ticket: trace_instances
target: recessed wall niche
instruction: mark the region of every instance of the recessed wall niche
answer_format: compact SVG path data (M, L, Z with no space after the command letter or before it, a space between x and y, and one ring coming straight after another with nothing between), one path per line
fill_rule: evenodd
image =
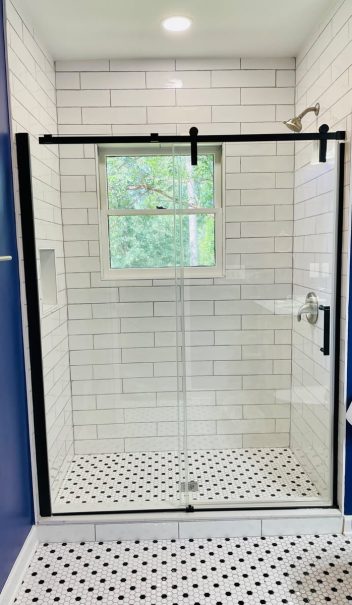
M42 302L44 310L48 307L55 306L57 303L57 285L56 274L55 249L41 249L39 252L40 270L41 286Z

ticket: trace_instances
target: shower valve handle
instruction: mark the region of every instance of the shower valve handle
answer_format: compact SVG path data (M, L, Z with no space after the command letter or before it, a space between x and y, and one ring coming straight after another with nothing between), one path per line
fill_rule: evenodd
M305 314L309 323L314 324L318 321L318 300L316 294L313 292L309 292L306 297L305 302L299 309L297 313L297 321L300 322L303 314Z

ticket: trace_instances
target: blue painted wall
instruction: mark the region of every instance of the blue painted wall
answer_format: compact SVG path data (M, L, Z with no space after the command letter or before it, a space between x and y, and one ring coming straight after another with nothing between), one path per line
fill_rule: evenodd
M33 523L33 509L25 381L22 336L18 263L16 240L9 125L4 34L3 23L4 19L3 2L0 0L0 255L12 255L13 260L9 262L0 262L0 591Z

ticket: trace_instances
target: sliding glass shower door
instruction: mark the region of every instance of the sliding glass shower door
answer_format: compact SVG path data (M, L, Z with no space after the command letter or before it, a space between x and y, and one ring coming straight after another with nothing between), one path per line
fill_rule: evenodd
M295 219L293 295L294 305L292 359L291 442L291 448L315 487L321 501L332 504L337 479L334 458L337 454L337 430L340 335L340 292L343 190L344 145L331 140L328 144L326 164L318 162L317 147L312 159L311 145L296 143ZM317 315L308 306L313 305Z
M319 163L313 141L268 141L198 144L197 165L192 165L189 144L65 144L40 150L47 164L57 168L50 190L43 189L42 181L33 175L34 259L38 272L42 365L44 398L37 438L42 445L45 430L52 514L224 508L327 506L333 502L335 478L333 473L337 399L336 352L338 346L341 222L343 146L329 141L326 163ZM50 221L43 220L43 198L50 193Z
M184 506L187 483L184 474L184 403L180 354L184 332L181 328L183 314L182 310L183 276L180 264L179 228L175 194L176 180L174 176L176 157L173 147L151 144L146 147L133 145L113 146L60 146L62 223L65 267L64 283L66 287L68 320L67 328L72 400L72 413L66 416L66 444L64 460L57 460L55 438L60 429L58 422L48 432L49 465L52 489L53 513L98 511L155 510ZM51 310L43 307L43 327ZM37 243L39 254L44 246L38 238ZM75 177L78 164L83 175ZM48 403L52 394L48 390Z
M223 506L231 507L329 505L333 500L333 447L334 415L336 411L335 370L335 346L336 324L339 320L336 296L339 244L338 240L339 192L339 144L329 143L327 163L318 163L316 146L309 142L302 143L269 141L264 143L228 143L221 149L222 176L220 204L216 198L217 184L214 170L209 207L220 210L212 215L212 223L196 234L198 249L205 247L214 260L204 276L185 278L183 284L184 341L183 356L185 400L185 445L187 453L188 504L195 508ZM184 272L190 266L189 251L196 235L187 221L180 242ZM192 167L184 177L178 175L180 189L191 205L198 167Z

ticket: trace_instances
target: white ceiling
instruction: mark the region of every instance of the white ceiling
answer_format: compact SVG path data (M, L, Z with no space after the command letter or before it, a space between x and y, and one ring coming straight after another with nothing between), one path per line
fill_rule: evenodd
M39 35L55 59L136 58L197 57L265 57L295 56L311 31L321 22L328 10L334 7L339 0L40 0L21 0L25 11L30 18ZM193 24L190 30L180 34L173 34L163 31L160 24L163 19L173 15L184 15L192 18Z

